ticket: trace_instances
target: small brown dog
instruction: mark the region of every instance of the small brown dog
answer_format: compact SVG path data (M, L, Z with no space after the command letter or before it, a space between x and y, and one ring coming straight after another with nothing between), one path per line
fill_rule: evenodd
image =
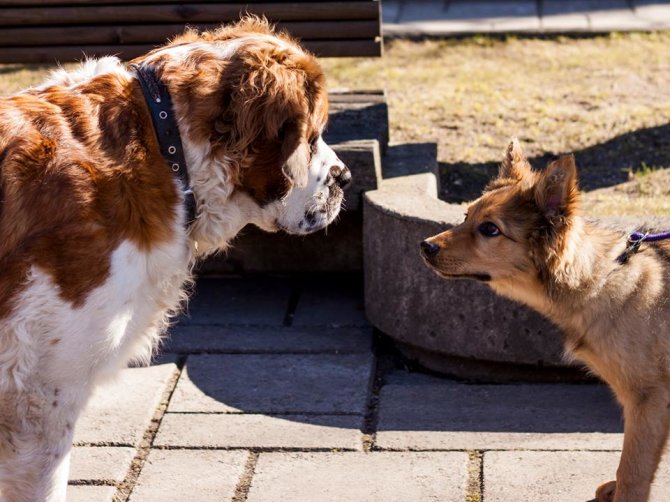
M578 210L579 195L574 157L565 155L541 172L532 171L517 142L513 140L509 146L498 177L487 186L482 196L470 205L464 223L420 243L427 264L444 278L469 278L484 281L497 293L529 305L555 322L565 333L565 347L611 386L623 408L625 421L623 450L616 479L601 486L596 493L597 502L643 502L648 500L652 482L667 439L670 420L670 244L643 241L636 246L622 233L593 225L582 218Z

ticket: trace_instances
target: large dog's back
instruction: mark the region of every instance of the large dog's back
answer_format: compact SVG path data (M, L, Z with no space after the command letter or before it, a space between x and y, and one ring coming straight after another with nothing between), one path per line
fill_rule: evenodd
M109 273L111 251L123 240L132 240L140 247L168 238L165 222L173 218L178 196L173 181L163 172L164 161L158 154L150 125L146 121L140 96L114 74L105 74L80 84L74 93L67 87L55 85L0 100L0 269L0 319L8 315L14 298L23 284L30 267L36 266L52 275L63 298L76 304L83 300L87 292L101 283Z

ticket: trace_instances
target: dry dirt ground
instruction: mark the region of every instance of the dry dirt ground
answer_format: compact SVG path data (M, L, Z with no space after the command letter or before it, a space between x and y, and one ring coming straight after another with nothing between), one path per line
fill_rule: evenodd
M464 201L475 197L494 173L510 135L519 137L534 166L543 168L549 159L561 153L574 152L580 168L585 210L592 214L670 214L670 32L646 34L616 34L591 38L499 39L480 37L461 40L394 41L388 42L383 60L328 60L324 62L332 87L351 88L386 88L389 100L392 141L437 142L444 198L451 201Z
M549 159L561 153L574 152L579 164L586 209L591 214L670 214L670 48L670 31L647 34L617 34L587 38L499 38L477 37L457 40L391 41L386 44L384 57L380 59L324 59L323 63L332 89L387 89L392 142L437 142L444 198L455 202L473 199L495 171L509 137L518 136L536 168L544 167ZM0 95L10 94L42 80L51 68L17 65L0 66Z

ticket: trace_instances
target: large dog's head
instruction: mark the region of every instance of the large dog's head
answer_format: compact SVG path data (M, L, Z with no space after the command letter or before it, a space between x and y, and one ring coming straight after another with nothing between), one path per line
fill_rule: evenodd
M556 273L559 264L579 251L570 232L581 221L576 218L579 197L575 162L573 156L564 156L553 162L543 171L533 171L515 139L509 146L498 177L489 184L480 198L470 205L463 223L422 242L421 251L426 263L440 275L447 278L470 278L487 282L499 292L517 297L512 290L523 290L527 293L543 291L550 276ZM530 298L522 298L527 302L533 304Z
M223 246L243 224L253 223L269 231L282 230L295 234L307 234L323 228L334 220L338 213L343 199L343 188L352 179L349 171L322 138L328 117L328 98L323 73L315 59L288 36L274 33L267 23L256 18L248 18L235 25L204 33L188 31L168 45L135 61L140 64L152 65L170 90L178 118L198 206L199 216L193 231L208 248Z

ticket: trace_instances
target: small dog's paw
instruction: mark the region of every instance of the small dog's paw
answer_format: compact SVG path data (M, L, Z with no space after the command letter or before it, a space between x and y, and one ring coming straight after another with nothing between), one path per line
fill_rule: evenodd
M613 502L616 489L616 481L611 481L601 485L596 491L596 502Z

